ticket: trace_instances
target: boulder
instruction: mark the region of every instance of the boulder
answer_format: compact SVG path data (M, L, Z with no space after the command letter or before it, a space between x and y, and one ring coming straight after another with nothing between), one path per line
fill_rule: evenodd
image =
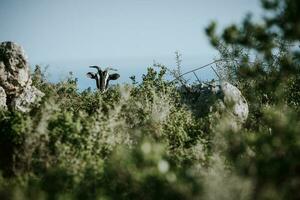
M32 104L38 103L44 94L32 85L32 81L30 75L30 68L28 63L27 58L22 47L17 44L13 42L2 42L0 45L0 106L5 108L14 109L24 112L28 112Z
M183 94L184 94L186 102L197 116L204 117L213 113L224 113L232 119L232 121L237 122L237 124L241 124L245 122L248 116L249 111L247 102L238 88L228 82L224 81L217 82L212 80L212 82L199 84L199 85L188 86L184 86L181 90L182 91L184 90Z
M6 103L6 95L5 91L1 86L0 89L0 108L5 108L6 109L7 108Z
M234 117L240 122L244 123L246 120L247 119L249 110L248 105L246 100L238 88L227 82L222 82L221 85L221 90L224 96L223 101L227 109L230 110L230 114Z

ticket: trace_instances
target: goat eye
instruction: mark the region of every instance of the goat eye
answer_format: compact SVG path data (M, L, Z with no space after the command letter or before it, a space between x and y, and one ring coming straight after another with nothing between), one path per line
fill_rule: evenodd
M110 80L115 80L119 78L121 76L117 73L116 73L109 75L109 77Z

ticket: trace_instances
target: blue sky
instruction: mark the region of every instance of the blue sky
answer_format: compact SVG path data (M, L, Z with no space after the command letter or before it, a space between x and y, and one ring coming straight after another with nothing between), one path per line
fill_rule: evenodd
M28 56L31 65L40 64L44 66L49 65L50 80L55 81L62 79L67 75L68 71L73 71L75 76L79 78L80 89L95 85L92 81L87 79L85 75L89 65L112 66L118 69L121 76L120 82L128 82L130 74L139 76L155 61L165 64L171 68L175 65L174 52L179 51L183 56L182 64L184 72L209 62L218 54L209 44L203 29L213 20L217 21L220 28L230 24L240 22L247 12L252 12L256 16L261 16L260 4L258 0L105 0L0 0L0 41L14 41L22 45ZM211 72L206 71L201 78L206 79L212 76Z

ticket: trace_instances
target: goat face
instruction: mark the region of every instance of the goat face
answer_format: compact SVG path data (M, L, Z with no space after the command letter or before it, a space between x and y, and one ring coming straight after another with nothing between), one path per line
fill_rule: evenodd
M118 73L110 74L109 73L107 69L103 71L100 74L100 89L102 92L106 91L109 85L109 81L113 80L117 80L120 76Z
M90 68L96 68L98 72L99 73L93 73L91 72L87 73L87 75L89 78L96 79L97 84L97 88L102 92L105 92L107 90L109 83L110 80L117 80L120 76L120 75L116 73L112 74L109 74L108 69L103 70L102 71L100 67L96 66L90 66Z

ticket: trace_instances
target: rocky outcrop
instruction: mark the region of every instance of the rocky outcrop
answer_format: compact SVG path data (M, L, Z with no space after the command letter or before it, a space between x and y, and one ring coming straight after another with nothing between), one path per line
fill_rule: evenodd
M236 122L238 124L243 124L246 120L248 116L249 111L247 102L238 88L227 82L223 81L219 82L213 81L208 83L190 86L184 86L184 88L181 88L181 91L185 91L185 100L186 102L196 114L202 117L206 116L213 113L221 113L225 114L230 117L232 122Z
M40 101L44 94L32 85L32 81L30 75L30 70L27 58L21 46L13 42L2 42L0 45L0 107L19 110L19 111L26 112L30 111L31 105Z
M238 88L227 82L222 82L220 86L221 86L221 90L223 94L223 101L222 101L227 109L230 110L230 114L234 117L240 122L245 122L248 116L249 108L248 110L248 105L246 100Z
M1 86L0 89L0 108L7 108L6 103L6 95L5 91Z

